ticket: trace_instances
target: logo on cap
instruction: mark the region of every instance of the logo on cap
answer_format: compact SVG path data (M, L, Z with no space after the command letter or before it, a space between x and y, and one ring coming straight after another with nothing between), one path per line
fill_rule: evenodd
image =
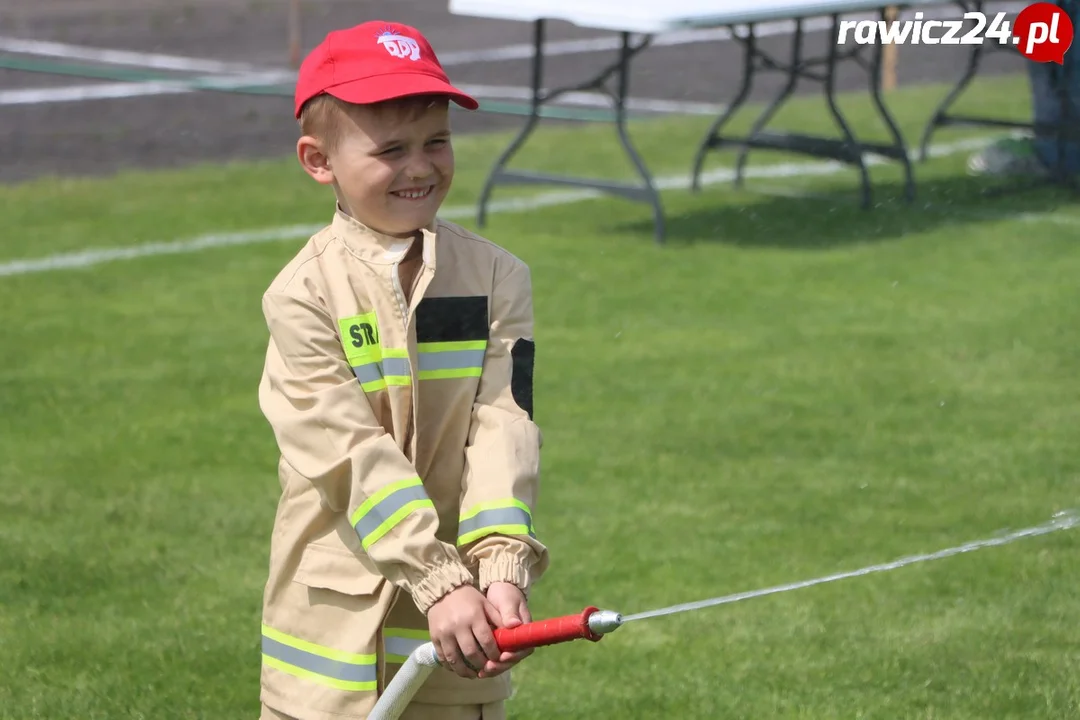
M377 35L377 42L381 45L394 57L416 61L420 59L420 47L418 43L415 39L397 34L392 28L388 27Z

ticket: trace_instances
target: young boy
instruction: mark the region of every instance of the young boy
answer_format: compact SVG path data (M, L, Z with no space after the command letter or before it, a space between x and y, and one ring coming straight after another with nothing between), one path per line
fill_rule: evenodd
M473 110L478 103L451 85L429 44L416 29L396 23L374 22L331 33L303 62L296 87L295 109L302 135L296 147L300 165L317 182L334 188L337 204L331 223L313 237L272 282L262 300L270 339L258 398L280 448L279 474L282 491L273 532L263 607L261 697L263 718L319 720L366 717L381 691L414 647L431 639L444 668L437 668L401 718L502 719L510 688L509 668L529 654L499 653L491 630L531 621L525 594L549 565L547 550L534 534L532 512L537 500L541 435L532 418L533 326L530 272L523 262L481 237L434 217L451 184L455 167L448 121L449 101Z

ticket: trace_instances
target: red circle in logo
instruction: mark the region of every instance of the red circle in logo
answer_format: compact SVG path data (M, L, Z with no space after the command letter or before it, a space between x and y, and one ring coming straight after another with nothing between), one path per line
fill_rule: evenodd
M1018 15L1013 28L1014 43L1025 58L1041 63L1052 62L1063 64L1064 55L1073 42L1074 30L1071 19L1065 11L1054 3L1048 2L1039 2L1024 8Z

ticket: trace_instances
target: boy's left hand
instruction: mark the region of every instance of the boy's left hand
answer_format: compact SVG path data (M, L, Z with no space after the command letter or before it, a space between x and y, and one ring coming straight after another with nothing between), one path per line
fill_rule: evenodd
M486 592L486 597L498 612L502 622L498 627L512 628L532 621L524 593L513 583L498 582L490 584ZM531 648L517 653L503 652L497 662L488 661L479 673L478 678L488 678L498 676L533 653Z

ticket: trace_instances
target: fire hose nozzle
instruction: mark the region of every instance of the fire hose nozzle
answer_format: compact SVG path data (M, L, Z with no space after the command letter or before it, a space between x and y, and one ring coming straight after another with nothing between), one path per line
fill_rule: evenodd
M596 610L588 616L587 623L590 630L597 635L603 635L612 632L623 624L623 619L621 614L617 612L609 610Z
M595 642L600 640L604 634L610 632L620 626L623 622L620 614L610 611L603 611L593 607L588 607L582 613L533 622L513 628L501 628L494 631L495 640L501 650L514 652L531 648L536 648L579 639L585 639Z

